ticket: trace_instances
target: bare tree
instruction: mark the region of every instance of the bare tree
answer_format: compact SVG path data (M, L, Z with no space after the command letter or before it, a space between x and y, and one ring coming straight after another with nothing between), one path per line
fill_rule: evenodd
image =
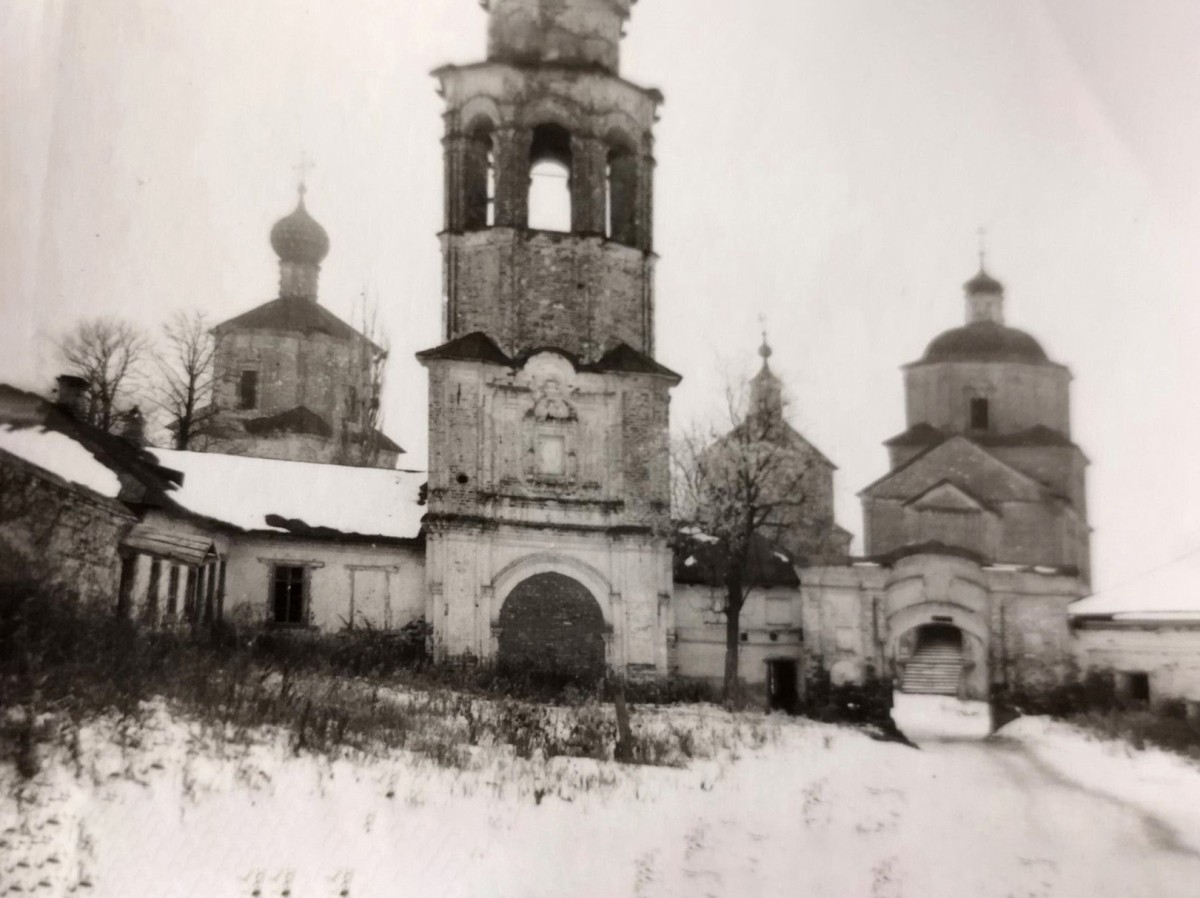
M745 389L727 389L728 428L695 426L676 441L673 457L676 514L682 526L681 534L704 543L710 578L722 587L726 628L726 649L723 689L726 702L736 697L739 674L740 619L743 606L761 571L764 542L777 537L782 521L794 520L809 502L807 475L814 462L810 454L797 450L780 407L745 406L740 399Z
M155 356L158 375L150 391L151 398L169 417L169 427L173 432L173 446L177 449L190 450L198 439L208 434L214 414L215 360L216 349L206 314L201 309L177 313L163 325L163 344Z
M361 296L355 316L355 326L363 338L356 343L351 359L352 380L356 382L353 399L349 402L352 424L343 435L343 445L339 454L339 463L373 467L377 465L383 449L383 417L382 400L390 342L380 320L378 302L368 298L365 289Z
M113 432L119 423L119 413L150 351L150 341L134 323L115 317L99 317L80 321L59 340L59 350L71 373L87 380L89 384L88 421L107 432Z

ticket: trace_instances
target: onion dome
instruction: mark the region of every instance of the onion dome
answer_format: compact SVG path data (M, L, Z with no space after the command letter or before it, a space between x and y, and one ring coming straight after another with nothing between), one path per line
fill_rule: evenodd
M1049 360L1045 352L1036 339L1026 332L991 321L978 321L971 324L943 332L930 343L921 361L924 364L939 362L1017 362L1031 364L1047 364Z
M1003 294L1003 284L990 276L981 265L979 272L971 279L964 284L964 289L968 295L985 293L992 294Z
M305 188L302 183L299 190L300 195L296 209L290 214L276 222L270 233L271 243L281 262L288 262L312 265L319 265L327 255L330 247L329 238L325 230L307 211L304 200Z

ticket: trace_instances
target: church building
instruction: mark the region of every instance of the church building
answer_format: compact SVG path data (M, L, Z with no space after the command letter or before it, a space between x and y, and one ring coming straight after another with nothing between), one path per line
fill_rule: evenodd
M920 360L905 366L907 431L887 442L892 470L859 493L863 503L865 560L847 565L813 567L800 571L807 665L827 670L836 682L854 682L873 675L888 678L905 691L987 699L995 689L1032 690L1059 683L1073 672L1075 650L1068 624L1068 605L1089 593L1089 539L1085 495L1085 456L1070 437L1069 370L1051 360L1033 336L1004 324L1004 287L982 270L965 285L966 323L934 338Z
M682 378L655 360L654 127L663 95L620 76L620 41L634 0L489 0L487 58L436 70L444 111L443 315L438 344L416 355L428 376L429 470L395 471L401 449L377 429L384 347L320 305L317 283L330 238L307 210L303 183L297 206L269 234L280 265L279 297L215 326L216 393L204 445L135 460L152 475L159 505L78 491L77 502L111 517L112 549L95 565L108 579L129 571L121 590L151 624L227 620L238 626L333 632L364 626L398 630L425 618L435 659L598 676L721 678L726 638L739 638L744 680L793 699L818 676L839 684L888 679L905 691L987 700L998 689L1033 690L1058 683L1075 671L1067 606L1089 593L1090 564L1084 454L1071 438L1069 372L1024 331L1005 325L1005 288L983 270L965 284L966 322L937 336L904 371L907 428L886 443L890 470L863 490L864 555L850 557L850 534L833 520L833 463L790 424L765 335L744 421L787 459L776 488L790 491L755 540L750 590L737 631L726 633L721 578L712 574L713 536L672 529L669 394ZM35 489L59 496L64 472L31 472L22 448L32 439L87 441L63 414L60 434L47 437L43 402L15 395L0 411L9 447L0 458ZM200 558L162 559L167 545L203 548ZM728 452L740 436L737 427L713 443L711 452Z
M401 448L376 428L384 348L319 304L318 281L321 264L331 248L326 230L307 212L303 182L296 209L273 226L269 237L280 263L279 297L215 326L214 403L206 412L204 435L195 447L207 451L283 460L347 464L395 468Z

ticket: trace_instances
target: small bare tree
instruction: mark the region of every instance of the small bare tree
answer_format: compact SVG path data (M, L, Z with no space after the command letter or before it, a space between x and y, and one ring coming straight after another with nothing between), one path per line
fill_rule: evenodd
M119 422L120 406L125 403L150 351L150 342L144 333L132 322L117 317L98 317L80 321L60 338L58 347L70 373L85 379L89 384L88 419L90 423L108 432L114 432Z
M673 457L676 514L685 534L704 542L711 576L723 588L726 640L723 691L727 703L736 697L738 685L741 612L762 565L762 543L776 537L782 520L791 519L809 503L806 476L813 463L811 455L797 450L780 407L747 407L740 398L746 390L732 387L727 390L728 428L695 426L676 441Z
M365 290L361 295L355 318L355 325L363 339L357 342L351 360L352 378L357 384L351 409L355 426L345 434L339 459L340 463L372 467L377 465L382 451L382 436L383 417L382 400L390 343L379 316L378 301L368 298Z
M208 435L214 415L215 359L216 346L211 334L207 315L201 309L177 313L162 327L163 342L155 357L158 374L150 390L151 399L168 415L174 449L192 449L198 439Z

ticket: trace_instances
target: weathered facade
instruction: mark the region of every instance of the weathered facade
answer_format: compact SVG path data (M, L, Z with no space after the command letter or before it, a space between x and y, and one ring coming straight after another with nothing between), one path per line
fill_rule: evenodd
M652 128L660 96L623 80L618 73L619 39L631 0L570 0L552 5L516 0L494 0L489 5L488 60L471 66L447 66L436 72L445 102L444 344L417 356L429 373L429 510L426 519L428 612L438 657L509 661L527 667L564 667L592 677L610 669L634 675L665 675L671 575L669 540L668 391L680 378L653 361ZM545 165L564 178L568 211L558 231L536 226L533 188Z
M203 410L204 434L194 449L285 460L355 464L394 468L402 449L371 425L380 400L378 376L385 350L319 304L317 291L319 271L330 245L326 232L306 211L303 184L298 208L275 224L270 237L280 263L280 297L214 327L214 408Z
M995 687L1036 690L1060 683L1075 672L1074 648L1068 625L1068 605L1088 594L1089 544L1082 451L1070 440L1069 371L1049 359L1034 337L1003 324L1003 286L982 271L965 285L967 324L935 337L921 360L905 367L908 431L888 442L893 470L862 492L866 554L874 564L803 571L806 629L810 658L841 678L854 679L872 674L888 677L905 691L946 693L986 700Z
M1033 337L1003 323L1003 286L982 271L966 285L967 325L943 333L932 341L922 359L905 367L907 430L887 442L892 471L862 491L866 554L884 554L918 542L944 542L1003 562L1077 570L1086 582L1090 569L1085 477L1087 459L1070 438L1069 370L1051 360Z

